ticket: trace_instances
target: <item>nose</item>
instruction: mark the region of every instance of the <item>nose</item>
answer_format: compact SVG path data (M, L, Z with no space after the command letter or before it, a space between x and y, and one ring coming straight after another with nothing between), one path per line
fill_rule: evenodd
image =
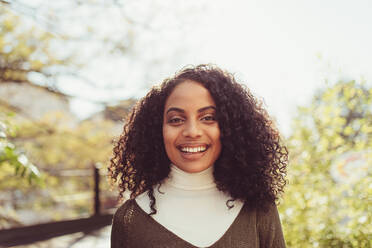
M184 127L184 129L182 134L186 137L193 138L197 138L201 136L202 135L202 131L199 125L196 121L188 121Z

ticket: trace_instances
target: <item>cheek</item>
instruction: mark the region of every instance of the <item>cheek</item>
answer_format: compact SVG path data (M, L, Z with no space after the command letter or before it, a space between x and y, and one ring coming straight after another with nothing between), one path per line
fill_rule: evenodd
M163 126L163 138L164 144L167 150L167 146L168 146L174 143L175 137L174 131L173 133L171 129L172 128L166 127L168 126Z
M169 159L169 147L170 149L169 142L170 144L169 138L169 134L167 128L166 129L163 125L163 131L162 129L163 135L163 141L166 153Z
M216 126L212 131L211 129L210 135L214 142L218 144L219 142L220 144L220 130L218 126Z
M222 147L220 134L221 136L220 131L220 129L217 127L214 131L212 135L213 136L213 140L217 149L217 150L218 156L220 152Z

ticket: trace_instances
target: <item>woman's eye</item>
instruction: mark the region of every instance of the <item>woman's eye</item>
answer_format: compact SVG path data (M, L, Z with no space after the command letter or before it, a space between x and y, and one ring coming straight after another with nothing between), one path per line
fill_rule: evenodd
M209 115L208 116L204 116L202 119L202 120L209 121L216 121L216 120L215 116Z
M183 119L179 118L173 118L171 119L170 120L169 118L168 123L175 124L182 123Z

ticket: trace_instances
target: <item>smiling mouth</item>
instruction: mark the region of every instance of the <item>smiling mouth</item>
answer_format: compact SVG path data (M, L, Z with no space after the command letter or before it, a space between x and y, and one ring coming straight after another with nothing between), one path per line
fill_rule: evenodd
M177 146L177 149L181 151L183 153L191 154L202 153L206 151L209 147L209 145L192 146L185 146L179 145L181 146Z

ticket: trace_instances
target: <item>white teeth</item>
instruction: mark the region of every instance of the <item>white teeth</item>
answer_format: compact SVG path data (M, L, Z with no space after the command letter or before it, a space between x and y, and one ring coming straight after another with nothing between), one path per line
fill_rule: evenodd
M181 147L181 151L184 152L191 153L202 152L206 150L207 148L204 146L200 146L198 147Z

